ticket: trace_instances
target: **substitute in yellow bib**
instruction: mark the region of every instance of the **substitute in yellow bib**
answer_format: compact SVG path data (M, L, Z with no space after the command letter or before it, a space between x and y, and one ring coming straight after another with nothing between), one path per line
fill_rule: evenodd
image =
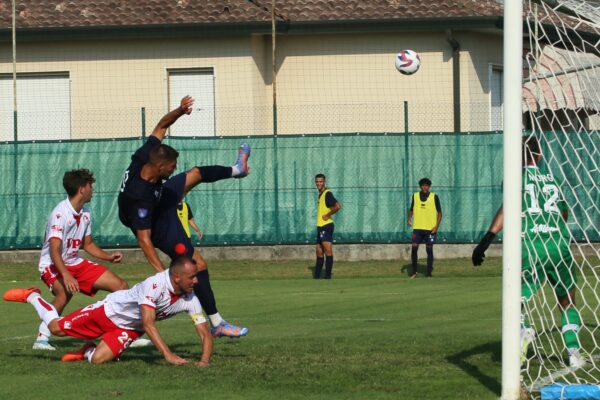
M331 279L333 263L333 250L332 246L333 240L334 225L332 215L338 212L341 208L340 204L333 195L333 194L326 186L326 178L324 174L317 174L315 177L315 184L319 193L317 204L317 232L316 255L316 263L313 278L320 279L323 265L325 262L325 279Z
M422 191L413 193L410 208L408 214L408 225L413 227L411 256L412 266L411 279L416 278L417 274L418 249L420 243L425 243L427 255L427 277L432 277L433 265L433 247L442 218L442 211L439 196L429 190L431 186L431 180L427 178L423 178L418 182Z
M197 233L199 239L201 240L203 236L203 233L195 222L192 210L185 200L183 200L177 204L177 215L186 234L188 238L191 238L190 227Z

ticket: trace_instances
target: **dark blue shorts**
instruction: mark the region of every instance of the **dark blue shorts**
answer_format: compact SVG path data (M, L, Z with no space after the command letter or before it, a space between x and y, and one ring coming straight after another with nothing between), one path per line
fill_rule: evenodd
M173 259L183 255L192 257L194 249L191 241L180 222L177 212L177 205L182 199L185 186L185 182L187 174L185 172L175 175L163 184L163 190L159 204L156 209L156 216L152 226L152 244ZM185 246L185 254L178 254L175 250L175 246L180 243Z
M412 243L415 244L425 243L427 245L431 245L435 244L436 238L436 234L432 234L430 230L413 230L412 237Z
M317 227L317 236L316 240L317 243L326 242L333 242L334 224L332 223L326 225L322 227Z
M177 205L183 198L187 173L183 172L176 175L167 180L163 185L161 197L158 207L164 210L177 206Z
M184 255L191 258L193 256L194 248L190 238L187 235L182 226L180 229L174 226L171 230L171 234L165 237L155 238L153 234L153 245L169 256L171 260ZM175 250L176 246L181 243L185 246L185 252L182 254L178 254ZM178 217L175 215L178 220L173 222L179 223Z

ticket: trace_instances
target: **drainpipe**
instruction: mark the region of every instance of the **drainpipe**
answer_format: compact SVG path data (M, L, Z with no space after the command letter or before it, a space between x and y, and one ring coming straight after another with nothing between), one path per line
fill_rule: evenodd
M454 132L461 132L461 103L460 92L461 88L460 79L460 45L456 39L452 36L452 30L446 30L446 38L452 49L453 71L453 110L454 128Z

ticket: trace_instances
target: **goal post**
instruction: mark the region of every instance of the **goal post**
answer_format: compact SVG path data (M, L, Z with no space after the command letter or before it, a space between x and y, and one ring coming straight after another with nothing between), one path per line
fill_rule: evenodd
M523 0L506 0L504 4L504 42L503 46L505 79L503 85L505 99L504 112L504 129L503 150L504 154L503 191L504 232L503 249L502 342L502 399L507 400L518 399L520 391L519 341L520 323L520 307L521 289L520 285L521 265L521 157L522 123L521 119L522 109L521 105L522 93L522 71L523 27L522 18Z
M600 399L600 230L600 0L506 0L504 14L504 198L502 399L517 399L525 393L534 398L576 398ZM523 170L521 163L521 138L524 133L539 143L539 156ZM552 397L550 388L563 397Z

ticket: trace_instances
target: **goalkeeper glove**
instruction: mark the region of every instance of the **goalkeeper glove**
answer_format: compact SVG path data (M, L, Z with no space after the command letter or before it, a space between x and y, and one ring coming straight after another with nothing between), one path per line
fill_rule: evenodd
M480 242L476 247L473 252L472 257L472 261L474 266L479 266L483 263L485 256L485 251L486 251L496 235L496 234L488 231Z

